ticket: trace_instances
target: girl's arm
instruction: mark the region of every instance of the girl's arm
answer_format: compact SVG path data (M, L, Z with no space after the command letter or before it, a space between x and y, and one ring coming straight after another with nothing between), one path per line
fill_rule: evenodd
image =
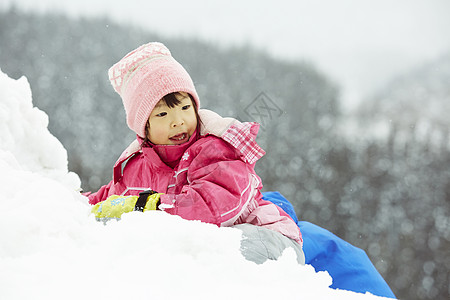
M161 196L161 209L171 214L178 215L185 219L192 220L197 220L222 226L231 226L247 208L261 188L261 179L253 172L253 166L241 160L238 153L228 144L222 140L214 137L210 137L196 149L195 157L187 170L187 180L190 184L183 186L181 194L166 194Z
M94 205L98 203L99 202L106 200L107 197L109 193L109 190L113 183L113 180L106 185L102 186L98 191L89 195L88 196L89 200L89 204Z

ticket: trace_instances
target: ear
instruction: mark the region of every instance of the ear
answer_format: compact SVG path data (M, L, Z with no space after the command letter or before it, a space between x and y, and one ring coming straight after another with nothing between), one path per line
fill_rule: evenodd
M145 135L147 135L143 138L147 138L148 136L148 135L150 128L150 124L149 120L147 120L145 128Z

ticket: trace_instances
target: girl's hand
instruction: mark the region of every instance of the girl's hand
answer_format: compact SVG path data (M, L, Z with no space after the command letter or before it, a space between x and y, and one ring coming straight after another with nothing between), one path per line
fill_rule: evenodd
M97 219L120 219L122 214L130 212L137 210L141 211L156 210L159 203L159 199L161 194L162 193L150 192L145 191L139 196L126 196L112 195L102 202L100 202L93 206L91 212L95 215ZM141 196L141 201L137 204L142 205L140 208L135 206Z

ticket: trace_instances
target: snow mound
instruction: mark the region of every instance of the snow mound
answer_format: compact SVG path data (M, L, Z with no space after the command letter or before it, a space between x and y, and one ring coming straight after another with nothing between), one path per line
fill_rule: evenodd
M316 273L311 266L301 266L297 264L293 250L288 248L278 261L269 261L261 265L246 261L239 252L241 233L235 228L221 228L208 224L186 220L160 212L132 213L126 214L120 222L112 221L105 226L93 219L86 198L77 192L80 185L78 176L67 171L67 154L63 146L47 129L48 119L45 113L32 106L30 87L26 79L13 80L0 71L0 189L0 299L231 299L375 299L380 297L330 289L331 277L325 272Z

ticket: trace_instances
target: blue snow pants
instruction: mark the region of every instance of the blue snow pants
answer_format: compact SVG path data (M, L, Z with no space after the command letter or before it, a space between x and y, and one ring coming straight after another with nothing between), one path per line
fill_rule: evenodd
M271 202L282 208L285 212L289 214L299 227L303 238L303 249L305 256L306 264L312 265L316 271L327 271L333 279L333 283L330 287L336 289L340 289L363 293L369 292L375 295L390 298L395 298L393 292L371 262L366 253L362 250L341 239L332 233L325 229L306 221L299 221L292 205L285 197L278 192L263 192L263 199Z

